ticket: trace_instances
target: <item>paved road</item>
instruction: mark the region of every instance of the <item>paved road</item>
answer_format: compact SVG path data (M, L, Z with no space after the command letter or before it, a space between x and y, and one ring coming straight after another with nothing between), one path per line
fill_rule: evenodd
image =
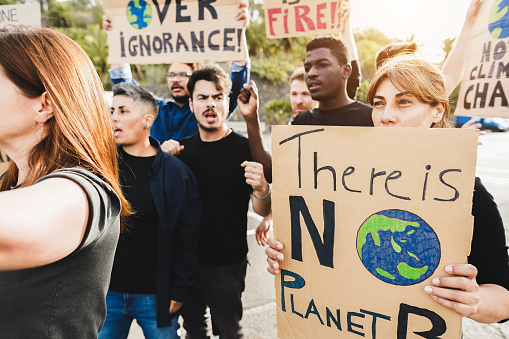
M274 280L266 271L265 255L262 248L255 243L254 230L258 224L257 215L250 214L248 229L249 257L250 265L247 274L246 290L243 297L245 312L243 322L246 339L269 339L276 338L276 321ZM494 197L498 204L507 229L506 234L509 239L509 133L489 133L481 138L484 144L478 150L477 174ZM464 339L509 339L509 324L497 324L491 325L479 324L468 319L464 320ZM143 335L139 327L134 324L128 339L142 339ZM266 143L270 143L268 135Z

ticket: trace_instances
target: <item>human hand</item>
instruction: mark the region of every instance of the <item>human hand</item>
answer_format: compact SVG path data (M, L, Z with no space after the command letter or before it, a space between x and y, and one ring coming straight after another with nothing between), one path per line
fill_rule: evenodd
M244 118L253 117L257 116L258 112L258 91L256 85L252 80L248 84L244 84L237 99L238 106L241 113Z
M423 289L438 303L458 313L463 316L470 316L476 313L480 301L479 286L476 281L477 271L476 267L470 264L456 264L446 266L445 271L453 276L441 277L437 277L432 280L433 286L427 286Z
M244 22L242 28L244 28L248 25L250 18L250 16L248 8L249 4L248 0L241 0L238 7L239 9L236 15L235 16L235 20Z
M269 185L265 179L263 171L263 165L257 162L249 161L244 161L241 165L245 170L246 183L252 186L253 190L254 190L257 197L260 198L266 195L269 189Z
M111 18L109 16L105 15L103 15L102 20L102 25L103 29L107 31L111 31L113 29L112 22Z
M267 255L267 261L269 265L267 269L270 274L276 275L280 273L280 269L279 262L284 261L284 255L278 251L283 250L283 244L273 238L268 238L267 243L269 246L264 250Z
M170 139L170 140L165 141L161 146L161 150L166 153L168 153L174 156L176 156L180 154L180 153L184 148L185 147L178 142L178 141Z
M478 130L483 127L481 123L476 123L474 118L471 119L461 126L462 129L476 129ZM487 134L483 131L479 131L479 136L480 136ZM483 144L482 141L478 141L478 145L482 145Z
M344 29L345 29L349 20L351 12L351 5L349 1L347 0L343 0L340 5L338 13L339 15L339 21L340 23L341 33L344 33Z
M183 303L172 300L171 300L170 304L169 313L172 314L178 312L181 307L182 307Z
M267 242L267 235L273 220L272 215L272 213L268 214L270 215L265 216L256 229L256 239L258 244L262 246L263 246L268 243Z

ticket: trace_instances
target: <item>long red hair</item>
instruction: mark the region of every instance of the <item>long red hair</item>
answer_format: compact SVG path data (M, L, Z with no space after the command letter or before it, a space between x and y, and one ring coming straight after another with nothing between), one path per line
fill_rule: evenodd
M79 166L88 170L105 180L120 197L122 204L122 218L131 213L129 205L122 193L118 179L118 171L114 138L112 134L111 115L104 98L102 85L91 61L79 45L61 33L48 28L12 26L0 29L0 69L10 81L14 83L23 95L34 99L46 91L52 103L54 116L46 122L48 134L30 152L28 164L30 168L28 175L22 186L30 186L40 178L58 169ZM0 191L6 191L16 184L18 177L18 167L12 162L0 184Z

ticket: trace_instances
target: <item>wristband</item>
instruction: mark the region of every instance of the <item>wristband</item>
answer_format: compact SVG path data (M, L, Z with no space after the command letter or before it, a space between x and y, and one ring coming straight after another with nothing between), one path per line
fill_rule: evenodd
M253 188L253 196L258 200L264 200L271 192L271 188L269 184L268 187L269 185L269 189L267 193L264 197L260 198L257 197L255 193L255 191Z

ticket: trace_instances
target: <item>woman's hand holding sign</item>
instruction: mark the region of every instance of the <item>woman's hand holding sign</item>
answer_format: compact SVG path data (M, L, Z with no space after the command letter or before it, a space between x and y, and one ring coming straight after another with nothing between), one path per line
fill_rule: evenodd
M273 238L268 238L267 244L270 246L265 249L265 253L267 254L267 261L269 265L267 268L268 272L274 275L280 274L280 269L279 262L284 260L284 255L278 251L283 250L283 244L275 239Z
M449 265L445 267L445 271L451 275L446 277L436 277L432 280L433 286L426 286L424 289L432 298L440 304L464 316L470 317L477 312L478 306L480 301L479 286L476 281L477 271L475 266L468 264L457 264L455 265Z

